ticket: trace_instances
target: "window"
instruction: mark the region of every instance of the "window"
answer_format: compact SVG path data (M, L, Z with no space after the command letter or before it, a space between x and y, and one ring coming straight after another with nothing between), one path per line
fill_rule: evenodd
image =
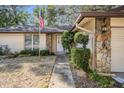
M26 34L25 37L25 49L38 49L39 47L39 35L33 34L35 35L31 34Z
M33 49L38 49L39 47L39 35L33 35Z
M31 34L27 34L26 36L25 34L25 49L32 49L32 35Z

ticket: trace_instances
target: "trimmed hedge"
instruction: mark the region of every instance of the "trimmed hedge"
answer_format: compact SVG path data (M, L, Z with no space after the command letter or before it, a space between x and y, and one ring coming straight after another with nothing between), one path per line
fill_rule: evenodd
M90 51L91 50L87 48L84 50L83 48L72 48L71 51L71 62L76 66L74 67L81 68L85 71L88 72L90 70L89 67ZM84 52L85 51L85 54Z
M74 38L75 32L64 31L62 35L61 41L62 41L63 48L69 52L70 54L71 50L71 46L72 48L74 44Z
M20 53L19 54L27 56L38 56L39 54L39 50L37 49L33 49L35 50L24 50L20 51ZM45 49L40 51L40 55L43 56L54 55L54 53L53 52L49 52L49 50Z
M83 32L77 32L74 36L74 42L77 43L83 44L83 48L86 48L86 46L88 43L89 39L89 35Z

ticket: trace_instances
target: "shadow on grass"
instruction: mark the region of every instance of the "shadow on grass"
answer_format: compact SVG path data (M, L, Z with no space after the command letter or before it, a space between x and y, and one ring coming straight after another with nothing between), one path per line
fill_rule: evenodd
M51 60L55 60L54 59L55 56L43 56L40 58L36 56L32 56L28 57L19 57L15 58L5 59L0 60L0 64L4 64L13 63L19 63L17 64L22 63L42 63L40 62L45 63L51 63Z
M52 66L51 68L52 64L52 61L50 61L54 59L54 57L52 56L48 57L50 56L45 56L40 59L38 58L40 57L35 57L31 56L33 57L20 57L8 59L0 60L0 73L11 72L17 71L18 70L22 68L23 67L23 63L31 63L32 66L29 65L30 70L29 68L29 70L33 72L34 74L38 76L42 75L46 75L49 71L49 68L51 71ZM32 64L37 63L39 64L35 66Z
M1 66L0 67L0 72L4 73L5 72L12 72L22 68L23 67L19 64L6 64Z
M47 64L41 64L35 67L32 67L30 70L37 76L45 75L49 74L52 69L52 66L51 66Z

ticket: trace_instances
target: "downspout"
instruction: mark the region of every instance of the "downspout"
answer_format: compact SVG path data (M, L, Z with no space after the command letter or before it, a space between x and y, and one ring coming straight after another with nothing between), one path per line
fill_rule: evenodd
M92 50L93 54L92 59L93 65L92 63L92 68L94 71L96 67L95 58L95 33L89 30L79 26L80 25L76 24L76 28L86 32L89 34L92 34L92 43L93 41L92 46Z

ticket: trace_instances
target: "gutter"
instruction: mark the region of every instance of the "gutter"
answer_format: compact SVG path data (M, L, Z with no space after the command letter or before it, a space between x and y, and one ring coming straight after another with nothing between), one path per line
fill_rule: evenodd
M69 31L72 31L76 26L76 24L78 24L85 18L81 15L83 14L80 14L74 24L71 30Z
M80 29L81 30L91 34L95 34L95 33L82 27L80 27L76 22L76 28Z

